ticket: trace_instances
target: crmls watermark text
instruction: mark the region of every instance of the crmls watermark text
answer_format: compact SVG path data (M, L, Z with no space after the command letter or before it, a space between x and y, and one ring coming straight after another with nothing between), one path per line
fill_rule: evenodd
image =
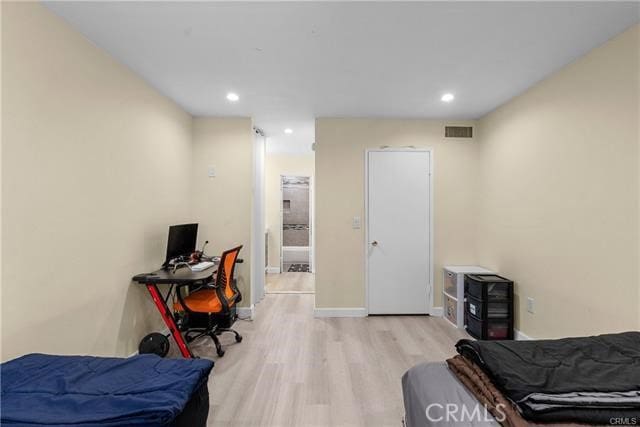
M501 422L505 421L506 417L505 410L505 405L501 404L496 405L496 414L492 416L486 406L478 404L470 407L463 404L448 403L446 404L434 403L427 406L425 412L427 419L432 422L490 422L494 420Z
M625 426L634 425L640 425L640 418L636 417L614 417L609 420L609 424L612 425L627 425Z

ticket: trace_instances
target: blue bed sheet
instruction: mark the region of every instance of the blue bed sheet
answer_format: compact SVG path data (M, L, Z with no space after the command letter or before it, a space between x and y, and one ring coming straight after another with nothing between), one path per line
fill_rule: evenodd
M82 356L56 356L40 354L31 354L0 364L1 384L1 425L6 426L166 426L182 411L192 395L207 379L213 365L213 361L202 359L164 359L154 355L141 355L125 359Z

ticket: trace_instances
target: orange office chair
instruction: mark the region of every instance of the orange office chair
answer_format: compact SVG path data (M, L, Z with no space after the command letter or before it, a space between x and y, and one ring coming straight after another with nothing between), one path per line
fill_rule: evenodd
M218 356L222 357L225 352L222 348L217 336L224 332L232 332L235 336L236 342L242 342L242 336L231 327L237 317L236 310L236 305L241 301L242 297L236 285L234 274L235 267L242 245L226 251L222 254L214 283L208 283L191 290L188 296L183 296L179 288L176 293L179 300L174 303L174 310L177 314L178 324L187 342L191 342L200 337L206 335L210 336L215 345Z

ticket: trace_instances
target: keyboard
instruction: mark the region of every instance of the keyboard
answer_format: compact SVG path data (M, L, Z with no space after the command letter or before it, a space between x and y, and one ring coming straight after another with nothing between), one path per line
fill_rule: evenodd
M215 265L213 262L209 261L204 261L190 266L191 270L194 271L199 272L214 266Z

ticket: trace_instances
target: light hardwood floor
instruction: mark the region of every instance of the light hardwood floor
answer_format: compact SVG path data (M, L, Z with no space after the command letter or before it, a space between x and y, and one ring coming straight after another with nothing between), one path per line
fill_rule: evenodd
M234 326L245 338L237 345L230 333L220 338L227 351L224 357L218 358L208 337L191 345L197 355L215 360L215 365L209 383L211 409L209 419L209 426L400 426L404 410L401 391L401 375L412 366L423 361L441 361L453 355L455 342L465 334L454 329L443 319L424 316L395 316L356 318L329 318L317 319L313 317L314 294L269 294L256 306L255 321L237 321Z
M314 293L314 285L315 275L311 273L293 272L286 272L279 274L266 274L266 280L265 289L267 293L280 293L284 292L305 293Z

